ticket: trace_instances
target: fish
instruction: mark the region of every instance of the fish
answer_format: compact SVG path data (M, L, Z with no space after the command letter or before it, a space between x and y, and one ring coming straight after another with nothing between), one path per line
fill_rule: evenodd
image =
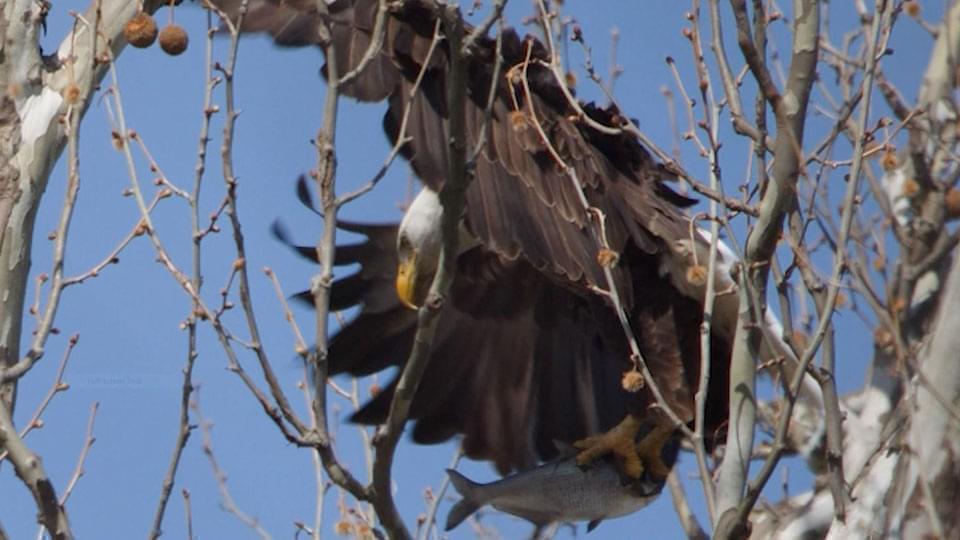
M595 528L605 519L619 517L636 512L654 500L662 490L665 480L645 473L637 480L625 480L613 460L601 459L587 467L578 466L574 457L564 457L486 484L476 483L454 469L446 469L451 483L462 499L455 503L448 514L445 530L453 529L479 509L488 504L501 511L523 518L537 526L545 526L554 522L588 521L588 533Z

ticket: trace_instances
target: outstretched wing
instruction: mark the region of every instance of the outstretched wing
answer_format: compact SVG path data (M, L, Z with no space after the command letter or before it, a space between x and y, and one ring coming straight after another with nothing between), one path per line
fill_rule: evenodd
M626 134L608 135L586 127L582 114L605 125L617 126L622 120L616 110L573 104L548 67L548 53L535 38L522 39L510 29L502 33L500 47L493 38L479 38L467 61L466 135L469 149L482 148L467 194L466 226L491 250L510 260L522 258L538 269L574 284L605 286L602 268L595 262L598 250L581 197L604 214L607 240L614 251L622 252L629 241L651 255L687 235L686 220L677 210L694 202L671 191L663 182L669 177L636 140ZM432 48L436 18L431 2L410 1L388 12L383 47L342 93L366 101L387 100L384 128L392 143L399 138L402 118L406 113L408 142L402 150L418 177L434 191L441 187L447 172L446 42L442 39ZM317 3L305 1L253 0L243 21L243 30L269 32L279 44L294 46L332 42L339 74L356 68L370 45L377 12L377 0L342 0L329 5L325 13L317 13ZM626 267L614 270L627 304L632 301L632 280ZM240 0L219 0L215 3L230 15L236 14ZM494 96L489 114L486 108L492 91ZM422 70L419 86L413 91Z
M612 427L628 412L650 405L650 395L626 393L621 386L622 373L630 368L629 353L614 313L597 297L583 296L553 282L524 261L505 261L480 246L461 255L450 298L442 310L428 365L411 408L414 441L433 444L462 433L465 453L472 458L493 461L502 474L556 456L555 440L569 442ZM365 375L406 364L412 345L417 322L416 313L401 304L394 289L397 226L342 223L343 228L367 237L363 242L337 247L337 265L360 264L358 271L334 282L332 309L360 308L359 314L331 339L329 353L331 374ZM685 358L697 358L700 305L671 291L670 283L653 273L642 307L634 310L635 326L642 348L664 394L681 416L692 418L692 394L698 371ZM396 378L354 415L352 420L375 425L385 420L396 383ZM721 422L726 406L716 406L706 424L714 428ZM726 381L726 363L715 363L712 380ZM714 339L715 350L726 355L724 343ZM310 255L313 248L297 248Z

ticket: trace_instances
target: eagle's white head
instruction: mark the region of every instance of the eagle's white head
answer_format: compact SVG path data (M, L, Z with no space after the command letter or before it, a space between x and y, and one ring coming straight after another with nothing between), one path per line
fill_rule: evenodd
M413 200L400 224L397 237L398 267L396 281L397 294L402 303L415 310L425 301L437 269L443 241L441 225L443 213L443 208L437 193L425 187ZM471 234L461 220L459 224L459 235L458 252L462 253L478 245L480 241Z
M423 189L415 198L401 221L397 238L398 267L396 281L396 288L399 299L408 307L415 308L422 304L426 297L435 274L442 244L441 229L443 210L437 193L429 189Z

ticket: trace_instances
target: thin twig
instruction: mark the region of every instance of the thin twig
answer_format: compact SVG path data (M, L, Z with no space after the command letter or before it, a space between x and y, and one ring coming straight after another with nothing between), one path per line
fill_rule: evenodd
M445 471L439 487L433 495L433 497L416 540L428 540L429 533L436 527L436 515L440 505L450 484L450 477ZM450 469L456 469L463 455L462 447L458 446L447 468Z
M331 77L331 82L336 85L338 89L350 83L363 72L367 65L377 57L381 53L386 27L386 22L388 14L387 7L387 0L378 0L378 7L374 22L374 26L370 34L370 42L361 58L354 68L341 76L335 78ZM331 62L337 61L333 57L329 57ZM237 27L241 26L238 21Z
M184 505L184 515L187 531L187 540L194 540L192 513L191 500L191 495L188 489L184 488L181 492Z
M78 342L79 338L79 334L74 334L70 338L60 362L53 382L47 393L38 405L33 414L19 433L21 439L25 438L29 432L43 426L42 416L54 397L59 393L67 391L70 386L64 382L63 378L71 353ZM0 462L7 458L7 451L5 450L0 453Z
M325 481L323 475L323 464L318 452L310 452L314 476L314 480L316 493L315 501L313 530L311 536L315 540L320 540L320 531L322 530L324 501L326 494L329 490L331 483ZM304 378L299 385L304 396L305 402L311 422L312 427L317 424L314 410L311 406L313 399L308 383L309 375L304 372ZM303 368L306 372L306 363Z
M485 36L492 26L502 20L502 15L508 0L494 0L491 10L487 17L478 25L473 29L469 35L465 36L462 47L465 54L470 54L471 50L474 46L477 40Z
M373 190L385 176L390 167L404 146L412 140L407 133L412 104L418 93L440 39L440 20L435 24L434 35L417 76L407 94L403 108L403 112L396 140L380 168L369 181L354 191L336 197L336 204L338 208Z
M267 266L263 271L271 282L279 302L284 313L284 319L289 323L294 334L295 346L295 350L297 354L305 359L308 353L308 347L306 341L283 292L280 282L274 271Z
M143 229L139 221L130 230L107 255L87 270L79 274L64 279L62 284L63 288L83 283L89 279L99 277L100 273L108 267L115 264L119 264L119 256L128 245L135 239L143 235ZM158 191L148 205L148 211L152 213L158 204L164 197L162 193Z
M673 503L679 519L684 530L689 540L706 540L709 538L699 523L695 515L691 509L678 474L676 466L670 473L667 478L667 485L670 490Z
M79 480L85 473L84 466L88 453L95 441L94 432L94 424L99 405L98 401L91 404L83 445L73 473L60 499L61 506L65 505L76 486Z
M202 449L209 462L221 496L221 505L224 510L232 514L243 523L254 531L263 540L269 540L271 537L258 521L241 510L236 504L227 485L227 475L220 467L214 452L211 433L212 423L204 419L199 404L199 397L195 397L191 404L202 434Z
M767 68L765 60L756 47L748 19L745 0L730 0L736 23L738 43L745 59L758 84L761 91L764 96L778 115L782 113L780 109L781 96ZM795 16L799 18L803 16L798 12Z

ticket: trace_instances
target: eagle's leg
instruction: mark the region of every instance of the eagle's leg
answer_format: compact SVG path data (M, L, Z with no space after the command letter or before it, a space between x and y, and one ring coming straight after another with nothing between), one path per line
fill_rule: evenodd
M621 423L603 434L588 437L574 443L575 447L582 451L576 456L578 465L587 465L602 456L611 453L618 458L624 474L631 478L638 479L645 470L656 477L663 478L669 475L670 469L664 462L661 454L663 446L673 436L674 428L657 424L637 443L636 437L641 427L641 420L629 413Z
M649 432L644 437L636 446L636 451L645 467L645 470L653 476L659 478L666 478L670 472L670 468L664 462L662 456L663 447L673 436L675 429L671 427L658 424Z

